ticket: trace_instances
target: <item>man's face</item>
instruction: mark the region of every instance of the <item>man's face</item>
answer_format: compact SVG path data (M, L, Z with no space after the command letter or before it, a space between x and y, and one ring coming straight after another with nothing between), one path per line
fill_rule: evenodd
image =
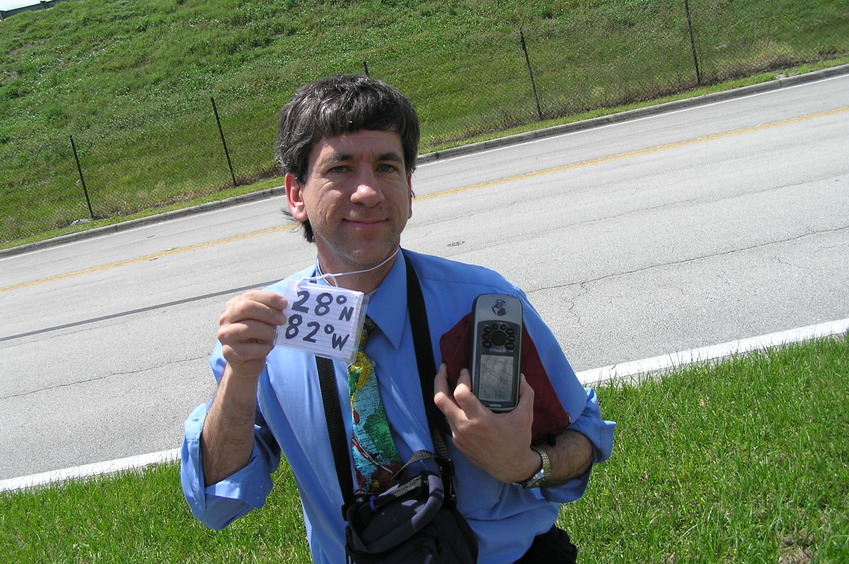
M412 212L411 174L406 173L400 135L391 131L362 130L332 138L322 138L312 149L304 182L300 182L291 174L286 175L287 196L292 216L299 221L309 220L315 236L315 241L322 270L328 273L339 273L365 269L377 265L391 255L400 244L400 236Z

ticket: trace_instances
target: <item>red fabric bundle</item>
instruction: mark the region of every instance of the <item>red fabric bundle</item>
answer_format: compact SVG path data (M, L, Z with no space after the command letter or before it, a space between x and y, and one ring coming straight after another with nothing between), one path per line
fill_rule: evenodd
M532 428L533 441L536 441L561 434L570 424L570 416L563 408L559 400L540 359L534 341L523 330L522 341L521 370L534 392L534 414ZM472 325L472 315L470 312L440 338L440 348L443 361L447 367L448 384L452 390L457 384L461 369L470 367L470 360Z

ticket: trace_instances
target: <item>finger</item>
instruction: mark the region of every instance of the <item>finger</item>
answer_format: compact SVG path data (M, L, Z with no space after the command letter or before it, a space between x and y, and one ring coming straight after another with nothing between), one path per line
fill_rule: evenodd
M228 323L219 327L218 334L218 340L223 344L232 344L247 342L256 342L273 344L276 339L276 329L273 325L258 321L252 320L245 320L237 323Z
M265 308L277 311L283 311L286 307L288 302L285 297L275 293L262 290L250 290L226 302L228 307L253 306L260 305Z
M273 348L273 343L251 342L241 342L233 345L226 345L222 344L222 355L227 361L229 365L237 366L251 362L265 359L269 353Z
M533 405L535 393L532 387L528 382L523 373L521 376L519 391L519 407L524 403L529 403Z
M457 385L454 391L454 397L458 406L471 416L472 414L476 413L485 408L474 394L472 390L471 376L469 371L465 368L461 370Z
M465 368L462 368L458 380L457 387L461 386L470 393L472 392L471 376L469 370Z
M228 301L224 311L219 320L219 324L237 323L247 320L254 320L273 325L282 325L287 320L283 311L287 303L285 298L274 293L261 291L250 291Z
M251 290L246 292L245 296L252 300L267 306L278 311L283 311L287 304L286 298L276 293L262 290Z
M519 401L514 413L518 414L523 417L528 417L533 421L533 410L535 394L534 390L527 381L523 373L521 377L519 392Z
M434 379L434 402L439 409L445 414L450 423L452 418L457 414L458 409L448 384L447 377L447 367L445 363L442 363Z
M265 359L274 347L275 334L274 327L266 324L255 322L226 325L219 330L218 336L222 346L222 353L225 359L231 364L237 365Z

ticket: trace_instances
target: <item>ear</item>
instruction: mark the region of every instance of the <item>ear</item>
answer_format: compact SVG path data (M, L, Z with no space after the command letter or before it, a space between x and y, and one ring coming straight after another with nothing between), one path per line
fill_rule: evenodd
M289 209L293 219L299 222L303 222L308 219L303 198L302 190L303 186L292 173L286 173L284 177L284 182Z
M412 173L408 173L406 177L407 181L408 197L408 219L412 217L412 203L414 195L412 188Z

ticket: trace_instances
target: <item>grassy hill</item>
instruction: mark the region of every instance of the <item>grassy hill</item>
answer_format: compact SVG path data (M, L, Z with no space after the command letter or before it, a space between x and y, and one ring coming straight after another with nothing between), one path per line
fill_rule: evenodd
M849 11L844 0L703 0L690 2L689 26L684 0L569 0L565 1L441 0L334 0L239 1L231 0L69 0L47 10L17 14L0 24L0 244L63 226L89 215L69 138L73 136L95 216L117 216L211 193L232 184L210 99L215 99L238 184L273 175L272 150L276 112L298 84L331 73L368 73L400 87L417 105L423 124L423 152L529 124L546 124L591 110L647 100L729 80L849 55Z

